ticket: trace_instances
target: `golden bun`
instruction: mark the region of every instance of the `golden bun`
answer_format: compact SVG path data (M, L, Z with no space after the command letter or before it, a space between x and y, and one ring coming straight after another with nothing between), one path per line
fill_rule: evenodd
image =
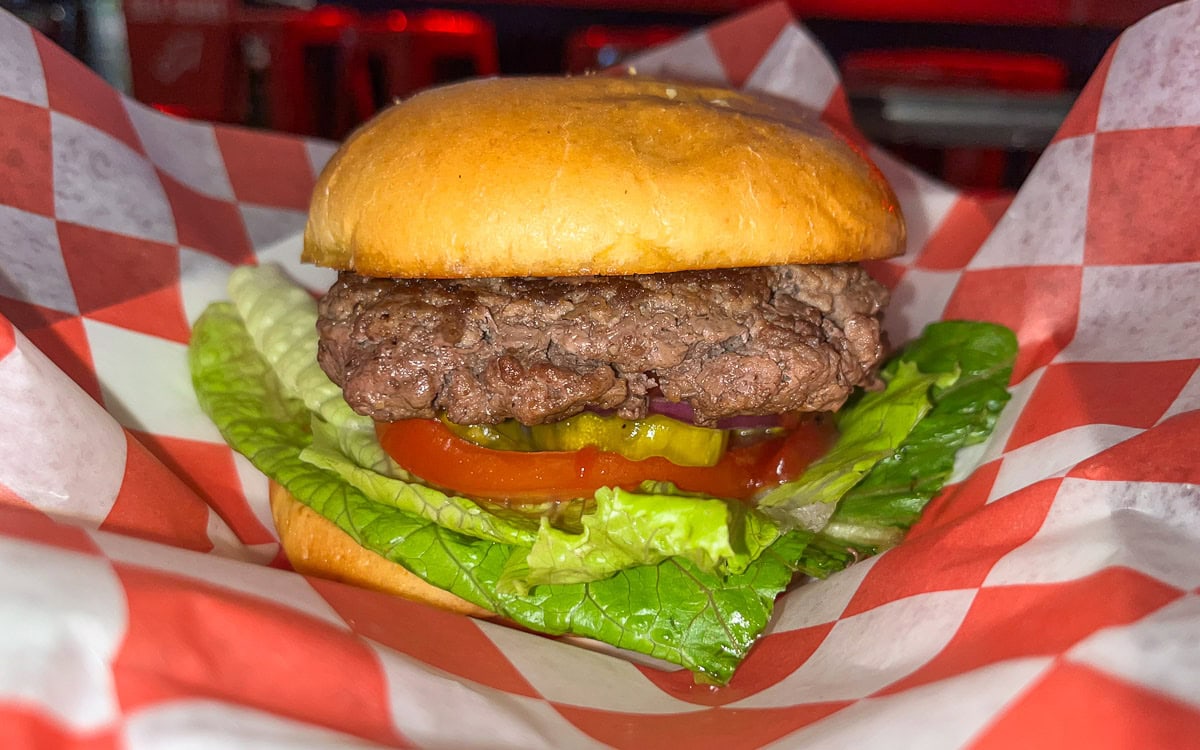
M280 485L272 481L268 490L273 519L285 553L294 569L303 574L351 584L421 602L449 611L479 617L493 617L492 613L428 583L406 569L361 546L333 523L298 500Z
M428 90L385 110L354 133L326 165L315 186L302 260L371 276L455 278L489 276L618 275L723 267L846 262L892 257L903 251L906 230L894 195L876 168L796 105L722 89L636 78L586 77L573 78L502 78L479 80Z

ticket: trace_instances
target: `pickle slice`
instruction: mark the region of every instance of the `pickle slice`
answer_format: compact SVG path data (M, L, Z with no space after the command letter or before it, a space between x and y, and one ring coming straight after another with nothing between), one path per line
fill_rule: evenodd
M535 451L527 428L515 420L509 420L496 424L459 425L450 421L443 416L441 420L455 435L479 446L498 450L525 451Z
M652 415L642 419L625 419L585 412L563 421L529 427L536 450L578 450L592 445L600 450L618 453L631 460L641 460L654 456L663 457L680 466L712 466L718 462L726 447L728 438L725 430L699 427L661 415Z
M662 415L652 415L642 419L628 419L585 412L560 421L542 425L524 426L514 420L508 420L496 425L458 425L443 419L448 428L460 437L481 446L499 450L534 451L575 451L591 445L602 451L617 453L631 460L641 460L655 456L664 458L678 465L703 467L717 464L728 445L730 431L696 426Z

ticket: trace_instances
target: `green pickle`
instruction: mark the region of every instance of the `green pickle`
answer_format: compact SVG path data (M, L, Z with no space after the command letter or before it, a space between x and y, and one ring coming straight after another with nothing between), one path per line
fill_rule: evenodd
M495 425L458 425L443 418L443 422L456 435L480 446L500 450L527 451L573 451L592 446L602 451L616 453L631 460L642 460L655 456L664 458L680 466L707 467L718 463L728 444L729 434L727 430L699 427L661 415L652 415L643 419L628 419L585 412L560 421L544 425L524 426L512 419Z
M443 416L441 420L455 435L477 445L495 450L528 451L535 450L531 444L528 429L515 420L507 420L498 424L461 425L451 422Z

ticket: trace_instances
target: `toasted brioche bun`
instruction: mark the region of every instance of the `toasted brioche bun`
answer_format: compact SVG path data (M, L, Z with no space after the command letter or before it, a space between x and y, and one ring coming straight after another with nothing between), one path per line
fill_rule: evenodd
M894 196L879 172L843 141L795 105L716 88L694 87L639 78L491 78L429 90L388 108L353 134L323 170L314 189L302 260L371 276L455 278L489 276L620 275L705 268L846 262L890 257L902 253L906 231Z
M269 495L273 519L285 553L294 569L303 574L351 584L421 602L449 611L480 617L493 617L492 613L424 581L406 569L359 545L333 523L298 500L280 485L271 481Z

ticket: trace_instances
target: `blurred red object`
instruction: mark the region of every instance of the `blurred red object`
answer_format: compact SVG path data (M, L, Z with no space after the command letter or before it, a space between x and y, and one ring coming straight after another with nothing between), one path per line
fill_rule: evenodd
M684 33L685 29L676 27L660 26L634 28L593 25L574 33L567 39L565 53L565 73L576 74L606 68L619 63L630 54L667 42Z
M473 13L432 10L410 15L398 10L369 16L334 6L320 6L310 12L245 10L237 28L250 85L246 99L252 104L247 122L289 132L339 139L390 101L431 85L458 78L499 73L495 32L483 19Z
M844 85L849 93L876 91L887 87L1026 94L1062 92L1067 88L1068 70L1064 62L1048 56L1010 52L942 49L901 49L897 50L869 50L849 54L842 60L841 67ZM940 156L940 177L955 186L978 191L1001 190L1004 186L1011 156L1003 149L954 146L943 149ZM915 154L904 154L916 161Z
M360 16L352 10L333 6L320 6L310 11L279 9L245 9L236 24L242 63L243 83L235 97L244 103L244 121L250 124L294 133L339 139L374 111L369 78L359 38Z
M949 88L960 87L1018 92L1036 92L1059 91L1066 87L1068 69L1062 61L1046 56L1011 52L940 49L904 49L900 50L870 50L848 54L841 63L844 84L849 90L888 85Z
M376 107L382 107L395 99L405 97L422 88L463 78L499 74L496 33L489 23L474 13L433 9L411 14L394 11L367 17L361 25L361 39Z
M238 74L237 53L233 22L240 4L234 0L215 0L211 2L197 2L186 0L126 0L123 7L126 23L134 97L163 111L200 119L228 122L239 121L239 109L227 94L236 85Z
M497 75L499 70L496 34L491 24L476 14L461 11L427 10L412 17L410 28L410 77L407 88L396 95L407 94L424 87L469 77Z
M475 13L431 9L410 15L398 10L364 17L350 8L323 5L310 10L244 7L234 0L213 3L190 0L130 0L125 5L135 97L165 112L195 119L237 123L339 140L386 103L432 85L466 77L494 75L499 73L496 35L491 25Z
M411 91L412 69L411 50L412 46L411 21L404 11L394 10L365 18L360 27L360 41L364 48L364 57L370 81L373 103L376 108L382 107L395 98L405 95Z

